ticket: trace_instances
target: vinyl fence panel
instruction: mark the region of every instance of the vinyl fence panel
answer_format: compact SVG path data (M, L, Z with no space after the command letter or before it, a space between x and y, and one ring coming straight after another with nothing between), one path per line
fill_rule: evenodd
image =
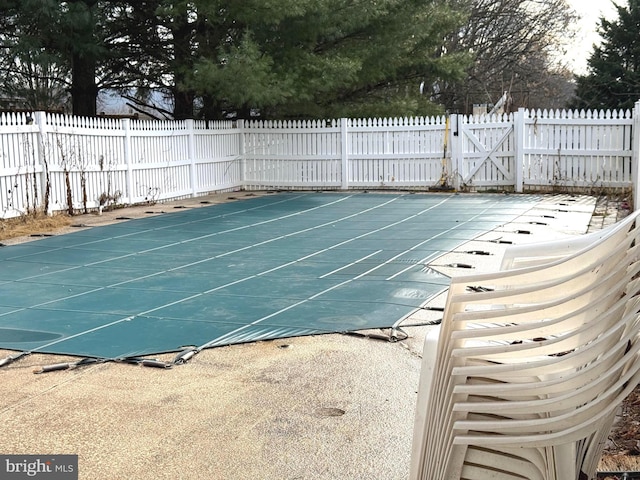
M530 188L541 187L605 187L628 188L633 185L633 159L635 158L632 145L633 121L631 111L530 111L525 111L525 142L523 163L525 184Z
M427 188L438 184L443 172L443 163L446 158L446 117L419 118L369 119L346 120L349 134L348 141L348 185L352 188Z
M23 113L1 113L0 118L0 218L7 218L20 215L39 207L42 195L41 175L42 171L38 148L38 126L33 124L33 118Z
M247 123L243 131L244 138L245 186L252 189L269 188L340 188L343 174L341 160L341 129L338 121L253 121Z
M17 216L36 209L82 211L120 204L146 203L235 189L398 189L429 190L447 185L462 191L502 190L519 192L526 191L568 190L592 192L594 188L621 189L637 188L637 163L640 147L640 102L633 111L532 111L521 109L509 115L319 120L273 121L160 121L75 117L45 114L0 114L0 218Z

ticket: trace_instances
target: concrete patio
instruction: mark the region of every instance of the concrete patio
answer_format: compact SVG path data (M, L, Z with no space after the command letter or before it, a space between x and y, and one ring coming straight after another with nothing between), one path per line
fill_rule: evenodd
M372 331L285 339L204 350L185 364L167 370L127 364L103 363L34 375L43 366L79 359L49 355L30 355L0 368L0 421L3 427L2 454L78 454L79 478L96 480L129 479L345 479L408 479L414 413L423 341L430 324L442 315L436 310L424 309L405 322L403 329L410 337L395 343L384 340L390 331ZM524 217L503 226L434 261L433 268L448 274L466 273L450 265L471 264L473 273L496 269L506 243L535 242L585 233L615 222L621 213L618 202L599 202L592 196L549 195ZM171 211L175 206L198 208L210 202L241 200L246 192L239 192L78 217L78 223L93 225L114 221L115 216L142 217L149 212ZM442 294L428 305L441 308L445 298ZM461 252L481 249L492 255L469 255ZM176 355L168 354L154 357L169 362ZM0 351L0 360L17 352Z

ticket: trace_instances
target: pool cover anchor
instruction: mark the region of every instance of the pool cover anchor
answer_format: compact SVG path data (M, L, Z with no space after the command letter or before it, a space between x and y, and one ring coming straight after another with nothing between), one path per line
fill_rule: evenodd
M39 374L78 368L84 366L97 364L106 362L107 360L103 359L93 358L84 358L76 362L67 362L55 364L48 365L37 368L33 370L33 374Z
M155 359L151 359L136 357L128 357L116 359L114 361L122 363L126 363L148 367L164 369L169 369L176 365L182 365L188 362L193 357L201 351L204 347L189 346L180 351L172 361L168 362Z
M167 369L172 368L173 365L169 363L151 359L143 359L140 363L142 366L156 368Z
M19 352L18 354L9 356L4 358L5 359L0 360L0 367L2 367L10 364L24 357L29 355L31 353L26 351L24 352Z
M110 359L106 358L84 358L76 362L71 362L55 363L51 365L46 365L42 367L34 369L33 373L39 374L44 373L55 372L63 370L68 370L81 367L88 365L94 365L98 363L105 363L109 362L122 363L127 363L133 365L139 365L147 367L167 369L173 367L174 363L164 362L156 359L133 357L127 357L125 358L114 358Z
M169 369L173 367L173 363L166 362L159 360L155 359L151 359L136 357L125 357L121 358L113 359L114 362L121 363L125 363L133 365L138 365L146 367L158 368L163 369Z
M380 335L355 331L346 331L344 334L370 339L386 341L392 343L400 342L410 338L410 334L406 332L403 328L434 326L438 325L442 322L442 318L440 318L430 321L416 323L402 324L411 316L409 315L397 321L389 328L389 335ZM437 307L430 307L428 306L419 308L418 310L423 310L443 312L445 308Z
M405 324L400 327L400 322L396 323L391 329L390 337L392 338L394 342L401 341L406 339L410 337L408 333L403 330L403 328L423 327L440 325L443 319L441 318L435 320L423 322L415 323ZM403 334L403 338L398 338L398 333Z
M357 331L345 331L343 334L363 338L375 340L379 340L393 343L396 341L398 341L397 338L394 340L391 333L388 335L381 335L372 333L368 333Z
M391 330L389 336L390 336L390 340L394 343L408 339L411 336L403 330L400 326L394 326Z
M181 365L186 363L193 357L197 354L200 353L201 349L192 346L184 349L176 355L173 361L173 365Z
M442 317L432 320L422 322L405 324L404 322L410 319L414 312L413 313L405 316L394 323L391 328L390 337L392 342L402 341L410 337L410 334L403 330L403 328L434 326L441 324L442 320ZM423 306L416 310L439 312L444 312L444 307L423 305ZM402 339L397 335L402 334Z

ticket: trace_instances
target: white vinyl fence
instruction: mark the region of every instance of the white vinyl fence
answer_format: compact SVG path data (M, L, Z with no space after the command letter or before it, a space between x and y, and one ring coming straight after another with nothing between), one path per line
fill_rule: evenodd
M49 211L66 210L82 211L118 204L135 204L204 194L212 191L236 188L242 184L240 155L241 147L241 132L230 122L201 122L190 120L169 122L120 120L52 115L36 112L33 117L23 114L1 114L0 122L0 218L16 216L38 208L45 208Z
M0 219L17 216L36 209L82 211L119 204L137 204L236 189L400 189L426 190L447 185L463 191L476 190L538 191L567 190L591 192L598 188L627 189L636 186L637 160L640 153L640 127L640 103L631 111L586 112L521 110L510 115L430 117L385 119L345 119L322 121L155 121L76 117L39 113L0 115Z

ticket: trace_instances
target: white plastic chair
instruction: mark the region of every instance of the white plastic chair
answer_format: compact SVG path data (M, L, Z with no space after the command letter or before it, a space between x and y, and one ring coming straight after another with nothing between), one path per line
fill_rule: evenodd
M548 263L552 261L564 258L581 250L606 237L617 233L625 235L629 224L634 222L634 215L630 215L624 220L608 228L587 234L553 241L542 242L535 244L512 245L505 252L502 259L500 270L506 270Z
M524 267L488 274L453 278L442 323L426 338L414 430L411 472L411 480L496 479L582 480L595 478L597 465L618 407L639 382L640 278L638 212L608 229L574 240L557 241L542 245L515 248L504 255L503 267Z

